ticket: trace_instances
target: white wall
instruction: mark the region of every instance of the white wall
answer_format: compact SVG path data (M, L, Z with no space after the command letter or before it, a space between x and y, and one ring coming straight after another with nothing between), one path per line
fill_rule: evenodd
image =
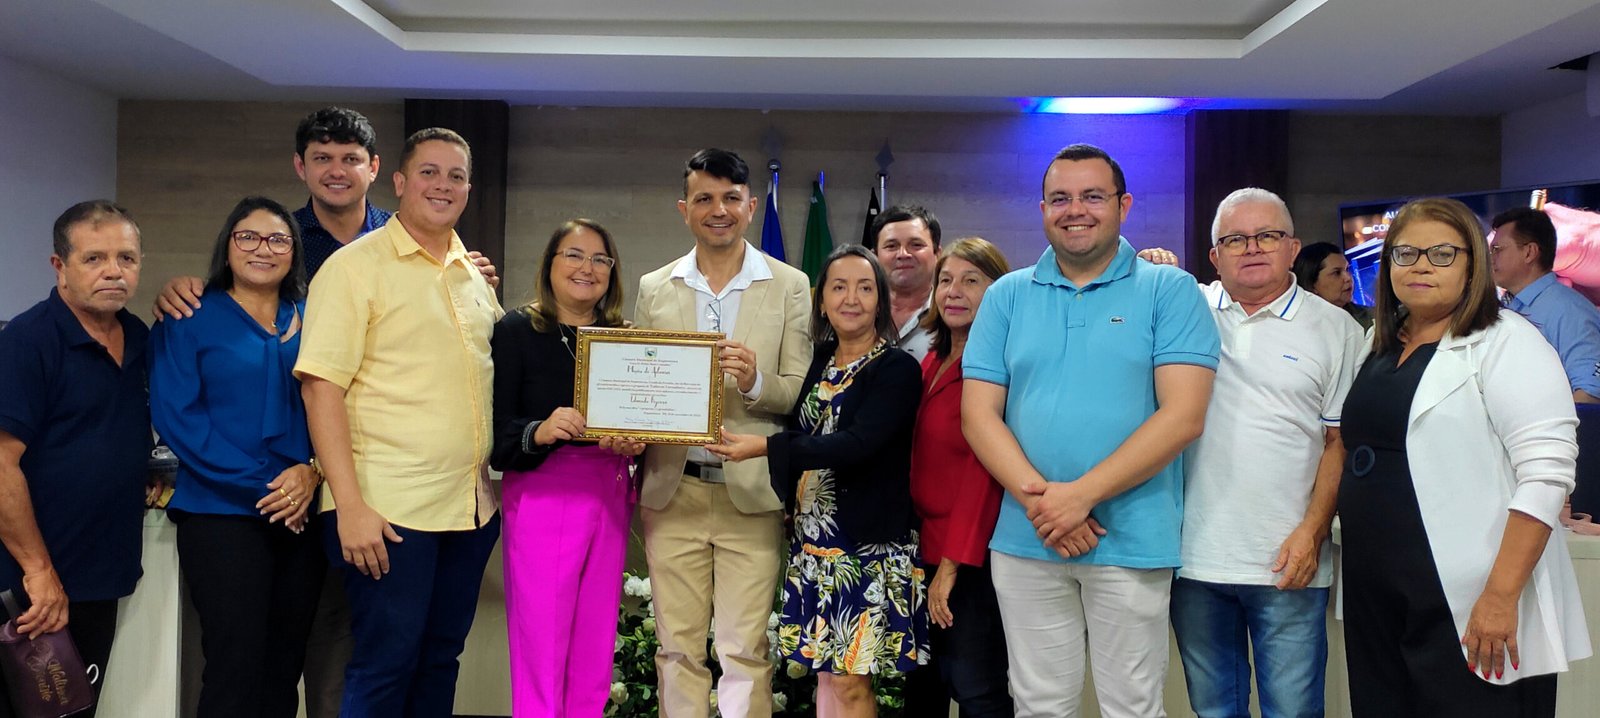
M1600 179L1600 118L1588 116L1585 92L1567 96L1504 115L1502 127L1502 185L1509 187Z
M51 228L55 218L70 205L86 199L112 198L115 192L117 101L110 95L0 56L0 149L0 321L9 319L43 298L55 282L49 266Z

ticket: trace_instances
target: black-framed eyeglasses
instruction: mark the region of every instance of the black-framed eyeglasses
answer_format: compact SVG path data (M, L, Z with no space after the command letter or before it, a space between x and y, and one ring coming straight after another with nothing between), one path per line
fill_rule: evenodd
M1398 266L1413 266L1422 256L1426 255L1430 264L1436 267L1447 267L1454 263L1458 255L1466 252L1467 248L1449 244L1438 244L1425 249L1407 245L1395 245L1390 248L1389 255L1394 264Z
M1269 230L1250 235L1236 234L1219 237L1213 240L1213 246L1224 249L1231 254L1242 254L1246 252L1250 242L1254 241L1262 252L1271 252L1277 249L1281 241L1289 237L1289 232L1281 230Z
M250 230L242 230L231 233L231 238L236 247L243 252L253 252L257 250L263 241L267 243L268 249L272 254L283 255L290 253L293 248L293 239L291 235L282 233L261 234Z
M1076 197L1063 194L1053 195L1046 198L1046 204L1050 207L1056 209L1066 209L1075 201L1081 201L1086 208L1093 209L1103 208L1114 198L1125 193L1120 191L1108 193L1097 191L1090 191Z
M562 252L557 256L562 259L565 265L574 269L580 268L586 262L591 263L596 269L609 272L616 264L616 259L604 254L598 254L587 256L576 250L569 249Z

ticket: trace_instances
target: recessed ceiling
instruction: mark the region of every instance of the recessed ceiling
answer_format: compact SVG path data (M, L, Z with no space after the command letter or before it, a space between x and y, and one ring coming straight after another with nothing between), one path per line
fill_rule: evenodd
M1494 114L1584 89L1582 74L1545 69L1554 64L1600 50L1600 0L1547 0L1533 4L1493 0L1117 0L998 0L986 3L950 0L812 0L802 3L696 0L644 3L609 0L172 0L8 0L0 5L0 54L128 97L200 99L397 99L411 96L498 98L521 104L665 105L768 108L1015 110L1017 98L1045 96L1147 96L1192 98L1192 107L1310 107L1390 112Z

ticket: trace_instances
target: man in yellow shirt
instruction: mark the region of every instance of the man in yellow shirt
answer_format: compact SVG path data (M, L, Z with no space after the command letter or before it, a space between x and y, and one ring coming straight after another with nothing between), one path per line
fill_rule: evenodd
M492 371L489 342L495 322L503 313L489 284L474 268L454 228L469 198L471 156L467 142L451 130L433 128L417 132L407 140L394 181L400 209L387 224L333 254L314 279L296 373L301 380L314 447L327 481L323 496L329 557L343 566L355 644L346 675L341 716L451 716L460 653L472 621L483 571L499 532L497 502L487 483L486 464L490 442Z

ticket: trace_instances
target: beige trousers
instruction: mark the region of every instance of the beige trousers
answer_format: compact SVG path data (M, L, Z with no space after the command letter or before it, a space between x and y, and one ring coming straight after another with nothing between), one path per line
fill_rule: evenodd
M783 561L781 511L745 514L733 506L725 485L708 483L686 475L668 505L660 511L641 508L645 546L656 616L656 633L661 645L656 657L661 717L666 718L706 718L710 713L711 671L706 667L708 631L715 625L714 647L723 672L717 686L718 707L725 718L768 718L772 712L772 672L767 631Z

